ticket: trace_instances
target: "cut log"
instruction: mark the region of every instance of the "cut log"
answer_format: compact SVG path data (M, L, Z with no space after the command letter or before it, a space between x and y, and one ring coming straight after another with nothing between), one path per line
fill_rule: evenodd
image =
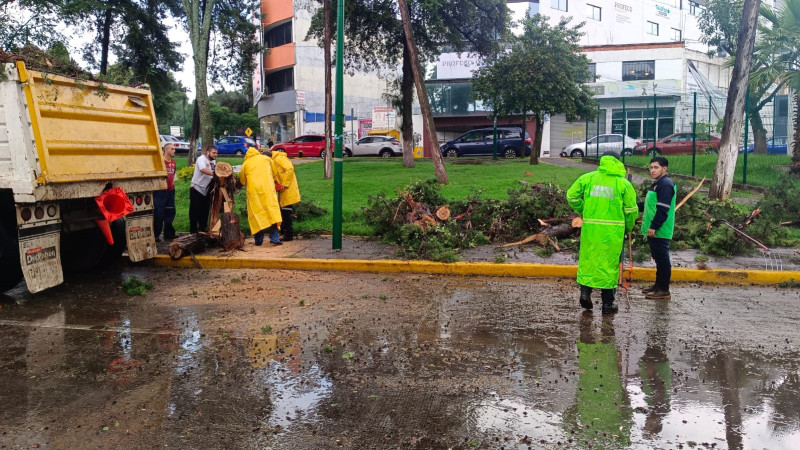
M436 210L436 216L439 220L443 221L447 221L450 217L451 216L451 212L449 208L449 204L441 207Z
M553 240L553 238L560 238L569 236L574 232L575 228L569 223L565 223L545 228L540 232L525 238L523 240L503 245L503 247L507 247L524 244L535 241L545 247L548 243L554 246L558 251L558 247Z
M581 228L583 222L582 217L578 216L578 217L573 218L571 224L573 228Z
M188 254L199 253L205 250L206 248L220 244L220 238L212 234L208 233L200 232L201 233L191 234L174 239L171 243L169 250L170 255L172 259L179 259Z
M236 213L230 212L225 212L222 216L221 225L222 223L220 235L221 233L222 244L226 251L230 251L241 248L244 243L244 236L240 228L240 218Z

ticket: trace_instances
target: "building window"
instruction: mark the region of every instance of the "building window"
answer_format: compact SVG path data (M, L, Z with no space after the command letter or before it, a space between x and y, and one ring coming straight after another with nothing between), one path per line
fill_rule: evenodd
M654 63L653 59L648 61L638 61L622 62L622 81L643 80L651 80L655 79L654 72Z
M689 14L692 15L697 15L699 9L699 5L697 2L689 1Z
M272 48L287 44L292 42L292 23L290 21L277 26L267 31L266 30L264 41L266 47Z
M557 10L564 11L568 11L568 0L551 0L551 8Z
M265 83L267 92L267 94L271 94L291 90L294 88L293 83L293 68L289 68L287 69L279 70L275 72L267 74Z
M647 34L658 36L659 34L659 24L653 22L647 21L646 26L646 30Z
M601 8L597 6L589 4L587 4L586 7L586 17L592 19L599 21L601 21Z
M682 39L682 34L681 30L673 28L671 29L672 33L672 40L675 41L681 41Z
M596 63L589 63L588 66L588 72L589 76L587 78L586 82L589 83L595 83L597 78L596 73Z

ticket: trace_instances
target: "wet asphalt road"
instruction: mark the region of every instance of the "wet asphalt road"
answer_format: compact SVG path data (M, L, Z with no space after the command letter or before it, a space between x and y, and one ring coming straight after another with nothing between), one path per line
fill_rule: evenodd
M800 448L799 290L678 285L670 302L649 301L635 290L616 316L606 317L577 309L577 291L569 281L468 278L431 276L142 268L122 269L71 279L66 284L36 296L15 290L0 303L0 393L0 448L400 448L588 448ZM133 273L156 286L144 297L129 297L119 290L120 282Z

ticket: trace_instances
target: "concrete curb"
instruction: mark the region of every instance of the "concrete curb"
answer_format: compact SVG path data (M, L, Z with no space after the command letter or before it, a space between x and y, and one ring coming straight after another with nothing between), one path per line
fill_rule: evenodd
M379 260L309 259L294 258L280 259L260 259L226 258L207 256L198 256L194 259L185 257L174 261L167 255L157 255L153 261L158 266L214 268L215 269L250 269L254 268L292 270L316 270L394 273L398 272L471 276L522 277L549 278L575 278L577 273L577 265L538 264L531 263L506 263L470 262L442 263L426 261ZM792 280L800 282L800 271L728 270L716 269L704 270L681 268L673 268L671 281L686 282L698 282L722 284L751 284L772 285ZM637 281L653 281L655 277L655 268L634 268L632 280Z

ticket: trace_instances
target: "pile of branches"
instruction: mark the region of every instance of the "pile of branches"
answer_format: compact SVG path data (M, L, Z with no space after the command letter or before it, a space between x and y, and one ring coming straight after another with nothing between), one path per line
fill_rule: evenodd
M575 215L567 204L564 190L552 184L535 184L523 183L518 187L509 191L509 198L503 201L484 198L482 190L473 193L464 200L449 202L441 195L438 184L434 179L415 183L397 190L397 196L390 197L385 193L370 197L364 211L367 221L384 240L399 245L399 256L415 259L427 259L450 262L458 260L458 252L462 249L492 242L505 242L525 237L544 246L549 245L559 251L558 239L572 237L578 229L572 226Z
M91 73L83 69L73 60L66 55L61 55L51 51L45 51L34 45L28 44L14 53L8 53L0 50L0 63L13 63L17 61L23 61L29 70L37 70L58 75L87 80L94 80Z

